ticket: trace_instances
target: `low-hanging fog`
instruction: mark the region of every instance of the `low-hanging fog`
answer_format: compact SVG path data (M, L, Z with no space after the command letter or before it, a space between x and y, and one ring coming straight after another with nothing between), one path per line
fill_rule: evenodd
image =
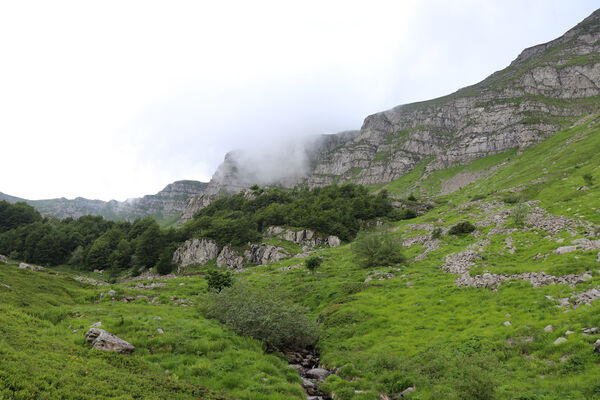
M597 8L596 1L490 1L464 0L456 1L405 1L199 2L108 1L99 3L74 1L5 2L0 5L0 35L4 39L0 69L1 192L30 199L80 196L90 198L122 200L156 192L178 178L208 181L229 150L245 149L244 157L257 179L268 180L306 167L302 142L315 135L359 128L365 116L397 105L437 97L476 82L509 64L523 48L556 38Z

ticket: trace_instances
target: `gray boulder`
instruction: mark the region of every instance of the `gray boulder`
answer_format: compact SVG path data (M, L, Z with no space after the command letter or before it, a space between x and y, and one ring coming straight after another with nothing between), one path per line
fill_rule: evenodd
M7 257L3 255L0 254L0 263L3 263L8 264L9 261Z
M113 351L122 354L130 354L134 352L135 348L132 344L104 330L96 328L91 328L85 335L86 342L91 345L94 349L106 351Z
M315 368L308 370L306 373L306 377L314 379L321 381L327 378L331 373L327 370L323 368Z
M19 266L20 269L28 269L32 271L39 271L44 269L43 267L39 266L31 265L24 263L20 263Z

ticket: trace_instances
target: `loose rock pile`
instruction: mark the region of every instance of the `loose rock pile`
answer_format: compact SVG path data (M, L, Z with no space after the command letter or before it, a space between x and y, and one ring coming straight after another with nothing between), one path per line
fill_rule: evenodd
M533 272L509 275L510 276L496 274L486 273L474 276L470 276L467 271L454 281L459 287L472 286L478 288L485 288L496 289L502 283L509 280L520 279L531 283L534 287L538 287L553 284L567 284L571 286L584 282L592 278L589 271L580 275L572 274L561 276L555 276L547 274L543 272L538 273Z

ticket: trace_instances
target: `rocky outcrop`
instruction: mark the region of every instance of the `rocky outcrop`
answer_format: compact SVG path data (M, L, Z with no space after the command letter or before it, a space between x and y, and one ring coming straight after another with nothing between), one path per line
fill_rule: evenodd
M173 262L181 267L193 264L203 264L218 257L219 251L219 247L215 241L195 238L196 239L187 240L183 245L176 249L173 255Z
M181 268L193 264L204 264L212 260L216 259L217 266L229 269L241 270L246 263L253 263L259 265L263 265L291 257L285 249L273 245L261 244L249 244L249 248L241 255L230 246L226 245L221 250L215 241L195 238L187 241L174 251L173 262L179 266L179 272L181 272Z
M273 245L262 244L258 245L250 245L250 247L246 252L245 250L244 256L249 262L254 263L259 265L263 265L282 260L291 256L282 248Z
M44 269L44 267L32 265L24 263L20 263L18 268L21 269L28 269L32 271L40 271Z
M85 335L86 342L91 345L94 349L106 351L113 351L122 354L130 354L134 352L135 348L132 344L102 329L96 328L91 328Z
M244 261L244 257L240 255L234 250L229 246L225 246L221 251L218 256L216 262L218 267L222 267L224 266L228 269L239 269L243 268L245 263Z
M300 230L293 230L277 226L271 226L266 229L265 235L280 238L300 245L314 247L316 246L327 245L331 247L336 247L340 245L341 241L338 237L333 235L327 236L321 235L314 231L306 229Z
M5 256L0 254L0 263L8 264L9 262L8 258Z

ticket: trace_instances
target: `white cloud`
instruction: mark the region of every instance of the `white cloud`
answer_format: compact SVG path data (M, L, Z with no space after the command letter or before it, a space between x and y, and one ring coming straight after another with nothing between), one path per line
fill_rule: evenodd
M0 177L0 191L25 198L74 197L121 199L153 193L175 179L208 179L227 150L270 142L275 137L313 133L328 133L359 127L365 115L406 102L442 95L479 80L510 62L523 47L555 38L594 10L594 1L550 2L487 1L464 0L457 2L431 1L311 1L293 2L106 1L102 2L56 1L3 2L0 6L1 59L0 64L0 129L3 167Z

